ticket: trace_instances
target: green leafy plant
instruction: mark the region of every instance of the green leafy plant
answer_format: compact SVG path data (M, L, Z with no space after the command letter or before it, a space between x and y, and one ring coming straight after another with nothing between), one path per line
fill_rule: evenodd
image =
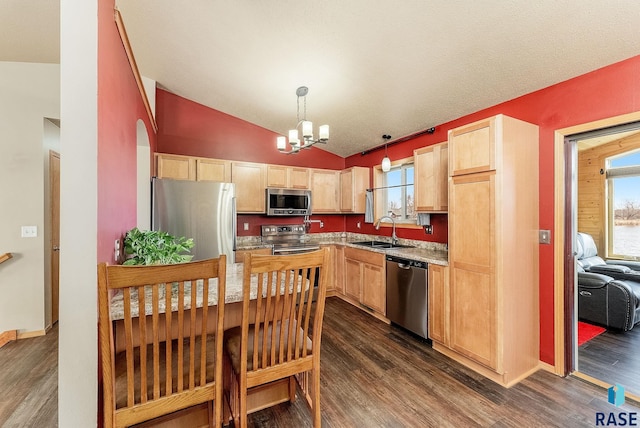
M136 227L126 233L124 241L124 249L127 259L123 264L130 265L176 264L190 261L194 256L187 254L194 245L193 238L176 237L166 232L160 231L144 231L140 230Z

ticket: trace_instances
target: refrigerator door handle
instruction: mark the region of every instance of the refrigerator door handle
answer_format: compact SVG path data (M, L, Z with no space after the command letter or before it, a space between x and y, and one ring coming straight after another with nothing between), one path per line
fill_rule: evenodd
M237 220L236 201L236 197L232 197L232 214L233 236L233 250L236 251L237 249Z

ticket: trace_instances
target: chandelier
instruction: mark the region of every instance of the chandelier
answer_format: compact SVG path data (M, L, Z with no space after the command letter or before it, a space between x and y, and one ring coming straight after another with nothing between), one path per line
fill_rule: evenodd
M287 151L287 138L283 136L277 137L277 149L281 152L287 154L293 154L297 153L302 149L306 149L318 143L326 144L329 139L329 125L320 125L318 131L318 139L314 139L313 132L313 126L312 122L306 119L306 96L308 93L308 89L305 85L296 89L297 101L297 124L295 129L289 130L288 142L291 150ZM303 110L303 116L301 120L300 116L300 98L303 98L304 103Z

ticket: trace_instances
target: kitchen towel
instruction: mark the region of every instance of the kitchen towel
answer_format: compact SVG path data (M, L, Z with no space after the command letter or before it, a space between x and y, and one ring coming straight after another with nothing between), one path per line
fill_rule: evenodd
M367 223L372 223L374 222L374 218L373 195L373 190L369 189L367 189L365 193L365 217L364 222Z
M426 225L430 225L430 214L426 213L418 213L417 216L417 225L423 226Z

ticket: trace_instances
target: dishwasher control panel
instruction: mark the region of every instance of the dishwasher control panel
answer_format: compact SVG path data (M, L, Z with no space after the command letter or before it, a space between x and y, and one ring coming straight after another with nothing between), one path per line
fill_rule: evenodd
M401 257L387 255L385 259L389 262L393 262L398 263L405 265L409 267L415 267L423 269L427 269L427 262L420 261L408 259Z

